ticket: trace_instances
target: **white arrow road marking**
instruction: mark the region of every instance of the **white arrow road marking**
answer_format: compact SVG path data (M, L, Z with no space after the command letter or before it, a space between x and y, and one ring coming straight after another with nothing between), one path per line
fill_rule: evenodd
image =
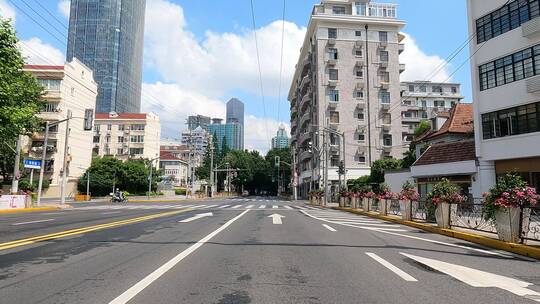
M540 293L526 288L534 284L523 281L475 269L436 260L427 258L420 257L400 252L400 254L414 260L431 268L453 277L473 287L481 288L496 287L508 291L516 295L524 297L537 302L540 302Z
M273 224L276 225L281 225L282 223L282 218L284 218L286 217L278 214L273 214L269 216L268 217L272 218Z
M213 214L212 212L208 212L210 213L206 213L198 214L190 218L189 218L179 221L179 223L186 223L202 218L206 217L210 217L214 215Z
M154 271L109 303L110 304L126 304L138 294L151 284L162 276L188 256L213 238L248 212L250 210L246 210L229 221L199 241L177 255Z
M322 224L322 226L329 230L333 232L336 232L337 230L333 228L328 225L324 224Z
M25 222L15 223L11 225L14 226L24 225L38 223L53 221L55 220L53 219L43 219L45 220L40 220Z
M393 272L404 280L410 282L417 282L417 279L416 279L402 270L382 258L374 253L366 252L366 256L367 255L385 267Z

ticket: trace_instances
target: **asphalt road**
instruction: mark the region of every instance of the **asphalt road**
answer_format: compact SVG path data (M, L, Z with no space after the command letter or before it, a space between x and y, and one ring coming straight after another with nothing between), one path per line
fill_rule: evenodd
M232 199L181 203L135 203L124 205L96 204L82 204L71 210L0 216L0 303L213 303L475 303L540 303L540 265L535 261L504 252L495 251L462 241L368 218L331 210L323 210L277 199L252 197L243 199ZM44 238L31 237L50 235Z

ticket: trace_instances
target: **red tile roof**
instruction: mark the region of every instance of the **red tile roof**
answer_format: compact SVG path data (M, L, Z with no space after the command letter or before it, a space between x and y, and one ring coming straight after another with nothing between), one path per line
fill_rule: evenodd
M62 65L54 66L56 65L25 65L24 64L23 69L34 70L64 70L64 66Z
M474 133L473 112L473 108L472 104L456 104L450 111L450 116L440 129L434 133L428 136L428 139L436 137L445 134L450 133L469 134Z
M185 161L182 158L178 157L171 153L166 151L160 151L160 160L176 160Z
M95 115L95 119L146 119L147 114L143 113L117 113L111 117L110 113L96 113Z
M466 141L460 141L448 143L443 143L435 144L429 147L414 164L413 166L417 166L438 164L456 162L467 161L476 159L475 143L474 140L468 140Z

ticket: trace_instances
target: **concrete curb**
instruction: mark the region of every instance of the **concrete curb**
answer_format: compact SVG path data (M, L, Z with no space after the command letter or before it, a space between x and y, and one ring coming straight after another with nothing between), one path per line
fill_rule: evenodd
M521 244L509 243L483 236L449 229L445 229L426 224L410 221L406 221L393 217L380 215L376 213L350 209L351 208L346 208L334 207L333 209L366 216L404 225L420 229L426 231L443 235L467 241L495 249L502 250L529 257L540 260L540 248Z
M14 209L4 210L0 210L0 214L5 214L24 213L36 212L47 211L53 211L61 209L62 208L56 207L36 207L34 208Z

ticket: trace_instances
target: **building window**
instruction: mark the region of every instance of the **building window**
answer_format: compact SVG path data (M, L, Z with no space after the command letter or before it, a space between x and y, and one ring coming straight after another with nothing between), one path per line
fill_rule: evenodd
M117 151L117 155L124 155L124 151L123 148L118 148Z
M339 119L339 112L335 111L330 111L330 123L339 124L340 120Z
M441 86L433 86L432 88L432 92L435 93L442 93L443 91Z
M445 101L443 100L435 100L434 103L434 107L445 107Z
M383 82L388 83L390 82L389 75L390 75L389 72L380 72L380 81Z
M113 125L109 124L107 126L107 131L111 131L112 130L112 126Z
M143 124L134 124L136 125L131 125L130 129L132 130L139 131L144 131L145 129L145 125Z
M409 92L414 92L415 91L414 86L415 85L409 85Z
M336 69L329 69L329 79L332 80L338 80L338 70Z
M328 28L328 38L331 39L337 39L337 29L335 28Z
M356 77L361 78L363 78L363 69L361 68L357 68L355 71Z
M380 31L379 34L379 41L384 43L388 42L388 33L385 31Z
M339 100L339 91L337 90L329 90L328 94L329 98L329 101L334 102L338 102Z
M497 10L490 13L476 20L477 43L479 44L489 40L507 32L520 26L524 23L540 15L538 0L514 0L501 7Z
M97 136L93 136L93 143L99 143L100 141L100 136L96 135Z
M98 124L94 125L94 130L95 132L99 132L100 130L100 125L96 125Z
M361 37L362 35L362 31L357 31L359 30L355 31L355 36L357 37Z
M383 62L388 62L389 60L389 55L388 51L385 51L381 50L380 53L380 61Z
M108 134L105 138L105 142L108 143L110 143L110 140L111 138Z
M365 141L365 134L363 133L359 133L357 139L358 141L363 142Z
M424 92L423 93L427 92L427 89L425 85L421 85L420 88L420 92Z
M140 155L144 154L144 149L142 148L130 148L129 150L129 154L132 156L136 155Z
M482 114L482 129L483 139L487 139L531 133L540 131L540 103L534 103L530 104L503 110L484 114Z
M403 117L407 118L411 118L413 117L413 113L408 111L403 113Z
M359 48L355 49L355 56L360 57L364 56L363 55L363 50Z
M457 87L451 87L451 92L454 94L458 93L457 92Z
M121 124L122 125L118 125L118 130L120 131L124 131L125 129L125 125Z
M540 74L540 45L536 45L536 46L517 52L513 54L479 66L479 73L480 89L481 91L500 86L516 81L531 77Z
M75 89L73 86L70 91L71 95L71 96L75 96Z
M390 92L389 92L386 90L380 90L379 93L379 100L381 104L390 104Z
M382 117L382 123L386 125L390 125L392 123L391 114L389 113L385 113Z
M340 163L340 159L339 156L332 156L331 158L331 162L330 166L333 167L339 167Z
M338 58L338 50L335 48L329 48L328 51L328 55L330 60L337 60Z
M364 109L359 109L357 113L357 119L360 120L364 120L365 118L365 116Z
M41 112L48 112L46 113L57 112L58 110L58 103L44 103Z
M130 138L130 142L133 143L143 143L144 141L144 135L132 135Z
M333 10L333 14L342 15L346 14L346 8L343 6L333 6L332 9Z
M61 82L61 80L55 79L37 79L38 83L46 90L60 90Z
M354 92L356 93L355 94L356 98L360 98L360 99L364 98L364 94L363 90L358 90Z
M392 135L390 134L383 134L383 145L386 147L391 147L392 145Z
M356 2L355 9L356 7L356 14L360 16L367 16L367 5L366 3Z
M92 150L92 153L96 155L99 155L99 146L95 146Z
M122 136L118 136L117 140L118 138L118 143L124 143L125 142L125 138Z
M364 156L358 156L358 162L361 164L365 164L366 162L366 157Z
M411 141L412 143L413 137L412 135L408 135L404 137L404 142L410 143Z
M423 119L427 119L428 117L428 113L426 111L422 111L421 116Z

